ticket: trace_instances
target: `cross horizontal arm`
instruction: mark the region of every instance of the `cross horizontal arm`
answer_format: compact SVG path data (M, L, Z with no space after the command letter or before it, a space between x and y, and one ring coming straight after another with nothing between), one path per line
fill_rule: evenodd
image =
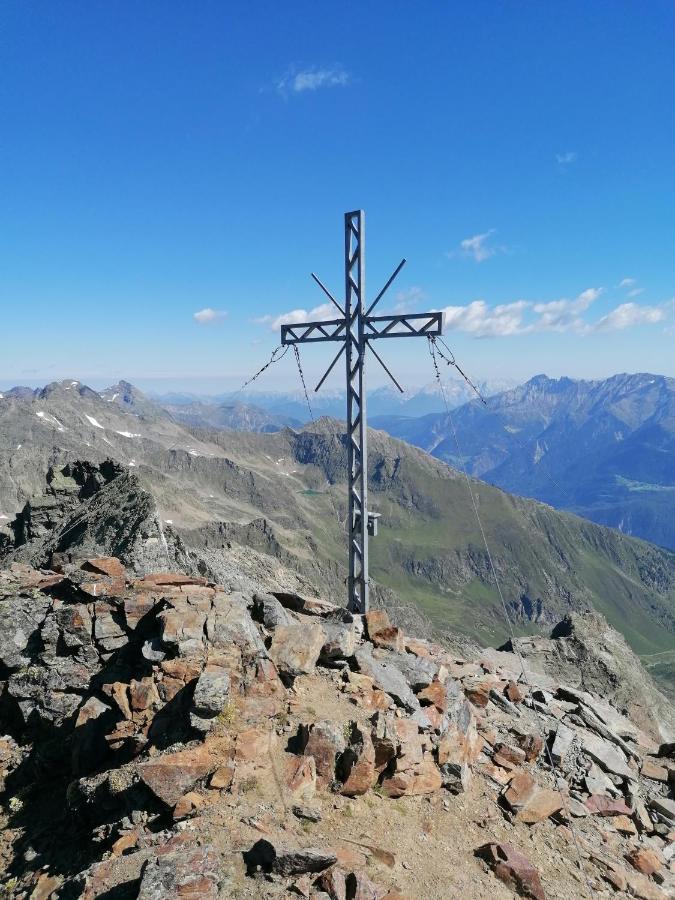
M326 341L336 341L345 340L346 324L346 319L338 319L323 321L281 325L281 345Z
M370 340L381 338L408 337L413 336L437 336L442 334L442 312L407 314L387 316L372 316L365 318L364 338Z

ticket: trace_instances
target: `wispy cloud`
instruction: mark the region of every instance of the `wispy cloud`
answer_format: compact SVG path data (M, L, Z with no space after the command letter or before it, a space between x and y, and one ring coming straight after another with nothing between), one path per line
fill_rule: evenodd
M327 303L308 310L300 308L292 310L277 316L267 315L254 319L255 323L269 326L270 330L274 331L278 331L283 324L296 324L307 321L323 321L339 318L339 313L331 303Z
M208 307L194 313L193 318L198 324L203 325L214 324L221 321L227 317L227 311L217 310Z
M496 229L491 229L486 232L461 240L459 246L459 255L471 258L478 263L485 261L500 252L505 252L505 248L489 243L491 236L496 233ZM457 252L450 252L448 256L456 256Z
M340 87L345 87L351 83L351 75L339 65L328 67L311 67L300 69L294 66L288 69L284 75L276 81L275 87L278 93L285 97L290 95L303 93L308 91L313 92L323 88Z
M623 330L640 325L651 324L658 324L666 319L666 311L665 306L645 306L632 302L628 302L620 305L599 320L592 326L592 330L597 332L616 330Z
M571 151L561 153L556 153L556 160L559 165L564 167L568 166L577 161L578 157L578 153Z
M395 303L393 309L394 313L398 314L402 314L414 311L425 297L425 293L421 287L417 286L411 286L411 287L397 292L395 296Z
M636 297L643 293L645 289L639 286L638 285L637 279L628 277L621 280L618 287L627 291L627 296L630 298Z
M643 325L655 325L666 321L670 312L675 311L675 302L671 301L655 306L650 306L629 302L620 304L597 320L591 321L585 316L604 291L600 288L589 288L574 298L563 298L552 301L535 303L521 300L510 303L490 306L483 300L477 300L464 306L450 306L443 309L445 327L449 330L463 331L478 338L515 336L547 332L574 333L580 336L622 330Z

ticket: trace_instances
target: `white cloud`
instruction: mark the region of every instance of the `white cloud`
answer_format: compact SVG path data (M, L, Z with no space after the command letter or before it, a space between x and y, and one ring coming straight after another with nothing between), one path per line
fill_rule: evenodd
M258 324L268 325L272 331L278 331L283 324L298 324L303 322L333 320L339 318L340 316L336 308L330 303L326 303L309 310L300 308L292 310L275 317L270 315L267 315L254 320Z
M465 306L449 306L442 310L445 327L451 330L463 331L478 337L510 336L523 333L526 329L523 320L526 312L530 304L525 301L518 301L493 307L489 307L484 300L477 300Z
M395 304L393 310L395 314L402 314L414 311L422 300L425 298L425 293L421 287L417 286L411 286L411 287L397 292L395 296Z
M476 337L505 337L546 332L573 333L583 336L598 333L622 330L643 325L654 325L665 321L670 311L675 310L675 299L657 306L645 306L631 302L621 304L594 322L587 321L585 315L603 292L603 288L589 288L573 299L563 298L552 301L534 303L522 300L490 307L484 300L477 300L465 306L450 306L443 309L445 327L449 330L463 331Z
M290 68L276 83L276 90L284 96L331 87L346 87L351 81L351 76L341 66L334 66L325 68L314 67L298 70L294 67Z
M578 154L572 151L568 151L568 152L556 154L556 160L559 165L564 166L569 165L575 162L578 158Z
M627 277L621 280L619 284L619 288L631 288L637 284L637 280L635 278Z
M635 303L629 302L620 305L591 326L589 330L600 332L614 330L622 330L640 325L651 324L657 324L665 320L666 316L665 305L660 307L650 306L642 306Z
M492 306L480 298L464 306L448 306L442 309L445 330L463 332L477 338L517 336L547 332L572 333L582 336L605 332L623 330L641 325L654 325L665 321L675 313L675 298L657 306L646 306L631 302L621 304L594 322L587 319L586 315L605 290L599 287L592 287L583 291L575 297L543 302L520 300ZM294 324L313 321L335 320L340 316L331 303L326 303L309 310L298 308L277 316L267 315L254 320L277 332L283 324ZM404 311L398 307L421 299L425 296L421 288L412 287L397 293L395 311Z
M535 330L542 331L555 331L562 332L572 330L583 331L585 324L581 316L602 293L602 288L591 288L584 291L574 299L561 299L544 303L535 303L532 308L538 318L535 322Z
M215 310L207 307L194 313L193 317L196 322L202 325L211 324L221 321L227 316L227 312L219 310Z
M471 257L477 262L482 262L495 255L499 249L504 249L491 246L487 246L488 239L495 233L495 229L491 229L484 233L475 235L469 238L463 239L460 243L460 250L462 255Z

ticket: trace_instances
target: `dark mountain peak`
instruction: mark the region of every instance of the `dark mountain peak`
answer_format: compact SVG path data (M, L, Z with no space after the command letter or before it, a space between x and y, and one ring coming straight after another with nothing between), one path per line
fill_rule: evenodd
M138 388L126 380L122 380L107 388L99 394L100 398L109 403L113 403L125 410L140 418L167 418L167 412L149 398Z
M21 399L32 398L35 393L34 389L24 386L15 386L8 390L0 392L0 398L10 399L8 398L17 399Z
M54 396L58 396L70 394L75 394L80 396L98 399L98 394L88 386L77 380L71 379L64 379L64 380L52 382L33 392L33 396L37 399L46 400Z
M145 395L139 389L129 382L125 380L121 380L103 391L99 394L103 399L110 400L119 400L123 403L129 403L135 399L146 399Z
M523 385L524 389L533 388L541 391L562 392L567 391L571 388L575 388L580 385L587 383L564 376L557 378L553 378L544 374L540 374L535 376Z

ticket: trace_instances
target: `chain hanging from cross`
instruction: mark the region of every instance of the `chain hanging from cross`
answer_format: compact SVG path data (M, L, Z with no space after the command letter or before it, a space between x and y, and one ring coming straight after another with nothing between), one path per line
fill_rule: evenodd
M367 425L365 379L366 349L370 351L399 391L404 391L371 343L375 340L389 338L438 336L442 334L442 312L379 316L371 314L406 262L402 260L375 299L367 307L365 285L365 212L360 210L346 213L344 219L345 302L343 307L313 272L312 277L341 315L333 320L281 325L281 345L294 345L321 342L339 342L342 346L314 390L319 390L341 357L345 354L347 389L348 525L349 567L348 582L348 608L357 613L366 613L369 605L368 538L376 535L378 514L368 511Z

